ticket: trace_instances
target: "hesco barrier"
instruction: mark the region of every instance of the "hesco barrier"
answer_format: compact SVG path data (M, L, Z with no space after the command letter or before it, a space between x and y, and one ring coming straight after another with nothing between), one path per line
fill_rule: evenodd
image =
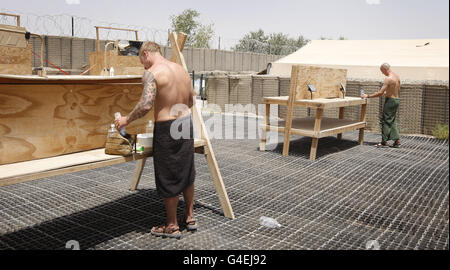
M441 82L437 81L427 82L420 81L418 82L402 82L400 93L400 107L397 116L397 121L401 134L422 134L431 135L433 129L439 124L449 124L449 89L448 82ZM213 103L219 105L224 113L226 104L241 105L253 104L257 109L264 96L289 96L290 84L290 78L260 75L209 75L207 86L207 99L209 104ZM369 131L380 132L380 117L383 109L384 97L370 99L366 117ZM382 85L382 82L349 79L346 86L348 96L359 97L362 89L369 93L377 93ZM345 107L344 118L358 120L360 116L360 107ZM310 116L315 116L315 110L297 107L294 111L294 118ZM338 117L338 109L324 110L324 117ZM278 117L285 119L287 110L287 106L279 106Z
M279 81L278 77L272 76L257 75L253 75L252 78L253 85L252 94L252 104L257 108L262 102L263 97L272 96L280 96L279 87ZM259 115L260 112L257 110Z
M247 90L252 87L252 80L251 76L241 75L233 75L229 76L229 84L230 94L229 103L232 104L244 104L242 105L251 104L252 102L252 92Z

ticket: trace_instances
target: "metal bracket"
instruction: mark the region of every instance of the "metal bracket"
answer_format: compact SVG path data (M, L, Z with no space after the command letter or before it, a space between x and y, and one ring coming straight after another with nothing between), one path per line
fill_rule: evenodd
M346 88L341 82L340 84L340 90L343 94L343 98L345 99L346 92Z
M308 90L310 91L311 95L311 99L313 99L313 92L316 92L316 87L315 89L314 85L310 84L308 84Z

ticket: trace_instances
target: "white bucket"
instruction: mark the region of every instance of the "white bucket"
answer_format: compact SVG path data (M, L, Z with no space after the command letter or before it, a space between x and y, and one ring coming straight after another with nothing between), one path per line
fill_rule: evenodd
M144 152L150 151L152 149L153 135L152 133L147 133L143 134L138 134L137 137L137 148L144 147Z

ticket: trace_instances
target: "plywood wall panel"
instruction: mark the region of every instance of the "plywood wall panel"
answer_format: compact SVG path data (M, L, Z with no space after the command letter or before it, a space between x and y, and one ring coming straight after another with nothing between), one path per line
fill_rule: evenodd
M24 75L28 75L32 74L32 55L31 51L33 46L30 44L25 48L14 47L4 46L0 46L0 74L9 74Z
M347 70L343 69L335 69L318 67L310 66L306 66L298 65L297 67L298 77L296 93L296 100L305 99L311 99L311 93L308 89L308 84L314 85L317 91L313 93L312 98L331 98L342 97L342 94L340 90L340 84L346 85Z
M79 84L75 85L39 84L17 85L0 84L0 164L5 164L54 156L104 147L108 128L113 121L115 111L125 115L131 112L141 95L143 87L139 84ZM153 111L141 119L131 124L126 130L130 133L138 133L143 132L147 121L153 118Z
M144 68L140 61L138 56L121 56L115 55L115 51L106 51L106 68L114 67L114 75L142 75L144 71ZM102 70L105 66L104 58L105 54L104 52L90 52L90 67L95 66L90 70L90 75L100 75Z

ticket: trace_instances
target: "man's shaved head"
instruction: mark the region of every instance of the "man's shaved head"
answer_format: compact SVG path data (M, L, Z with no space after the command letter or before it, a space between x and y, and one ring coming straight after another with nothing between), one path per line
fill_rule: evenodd
M143 56L143 52L146 51L152 53L157 52L161 54L162 54L161 51L160 47L157 43L149 41L143 44L140 49L139 54L140 57Z
M385 76L389 76L390 72L390 68L391 68L390 64L386 63L384 63L380 66L380 70Z
M149 69L157 59L158 57L162 57L161 49L159 45L158 44L154 42L148 41L143 44L140 49L139 54L139 58L145 69Z
M384 63L379 67L386 70L390 70L390 66L391 68L390 64L386 63Z

